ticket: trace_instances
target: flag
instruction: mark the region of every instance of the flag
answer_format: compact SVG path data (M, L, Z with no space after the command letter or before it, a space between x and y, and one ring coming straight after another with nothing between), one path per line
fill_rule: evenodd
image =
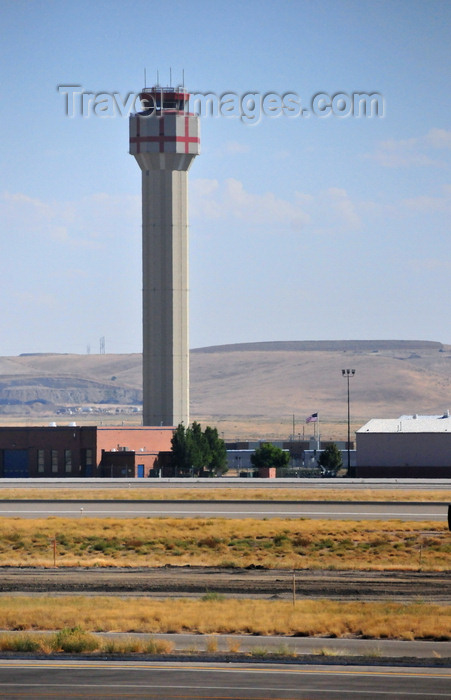
M306 423L317 422L318 420L318 413L313 413L306 419Z

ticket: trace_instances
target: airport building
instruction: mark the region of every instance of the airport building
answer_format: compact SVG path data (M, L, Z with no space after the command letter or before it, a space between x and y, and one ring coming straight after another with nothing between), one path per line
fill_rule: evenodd
M90 477L121 478L148 477L157 464L159 454L170 452L173 429L168 427L127 427L79 426L72 424L67 426L27 427L0 427L0 478L47 478Z
M451 478L451 418L448 410L442 415L425 416L415 415L404 415L396 419L373 419L356 431L357 465L357 478Z

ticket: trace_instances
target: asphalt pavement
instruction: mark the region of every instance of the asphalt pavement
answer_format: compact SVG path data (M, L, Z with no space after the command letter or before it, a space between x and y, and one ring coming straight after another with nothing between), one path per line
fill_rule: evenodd
M55 489L86 489L91 490L108 488L117 489L129 488L137 489L176 489L185 488L196 489L239 488L243 490L256 488L273 490L289 488L299 490L319 489L350 490L391 490L400 491L407 490L438 491L442 490L447 491L451 490L451 479L388 479L384 478L374 479L348 478L285 478L269 479L228 477L214 478L158 478L154 479L132 478L75 478L71 477L53 478L1 479L1 489L18 488Z
M51 501L45 500L23 501L4 500L0 502L0 517L40 518L52 516L73 518L90 517L133 518L137 517L188 518L196 517L205 518L214 517L232 519L297 518L355 520L446 521L448 516L448 503L414 502L336 502L238 501L114 501L76 500L64 501L55 499Z
M435 668L379 666L274 664L266 662L223 663L219 662L168 662L44 660L0 660L0 695L3 700L22 698L72 698L92 698L113 700L117 698L146 698L150 700L193 700L210 699L275 700L328 699L347 700L351 697L360 698L395 700L402 698L428 700L451 697L451 669Z

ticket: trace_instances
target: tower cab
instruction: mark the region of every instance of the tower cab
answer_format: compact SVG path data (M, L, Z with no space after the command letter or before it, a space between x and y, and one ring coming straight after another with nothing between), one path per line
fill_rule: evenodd
M164 112L171 111L187 113L188 111L189 94L185 92L183 88L177 88L152 86L154 87L145 87L139 95L144 114L147 116L151 114L157 114Z

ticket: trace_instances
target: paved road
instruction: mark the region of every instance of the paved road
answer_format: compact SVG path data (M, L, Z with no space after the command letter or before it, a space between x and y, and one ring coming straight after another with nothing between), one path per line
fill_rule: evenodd
M197 517L205 518L216 517L231 519L250 518L254 519L273 518L289 518L369 520L438 521L447 521L448 505L444 503L417 503L331 502L272 502L200 501L56 501L0 501L0 517L18 517L32 519L52 516L76 518L85 517L107 517L122 518L145 517L172 517L176 518Z
M385 489L401 491L406 490L451 490L451 479L349 479L345 478L321 479L248 479L224 477L225 478L181 479L116 479L98 478L82 479L78 478L28 479L1 479L0 488L4 489L15 488L58 489L62 488L85 489L91 490L109 488L117 489L131 487L145 490L149 489L170 488L211 489L232 487L245 490L250 488L271 489L287 488L304 490L312 489L357 490L372 489L381 490Z
M0 695L3 700L22 698L91 698L112 700L118 698L142 698L163 700L180 699L186 700L215 699L271 700L326 699L349 700L350 696L356 698L381 698L393 700L417 698L432 700L451 697L451 669L375 667L368 666L308 665L282 665L263 663L188 663L166 662L18 661L0 660Z

